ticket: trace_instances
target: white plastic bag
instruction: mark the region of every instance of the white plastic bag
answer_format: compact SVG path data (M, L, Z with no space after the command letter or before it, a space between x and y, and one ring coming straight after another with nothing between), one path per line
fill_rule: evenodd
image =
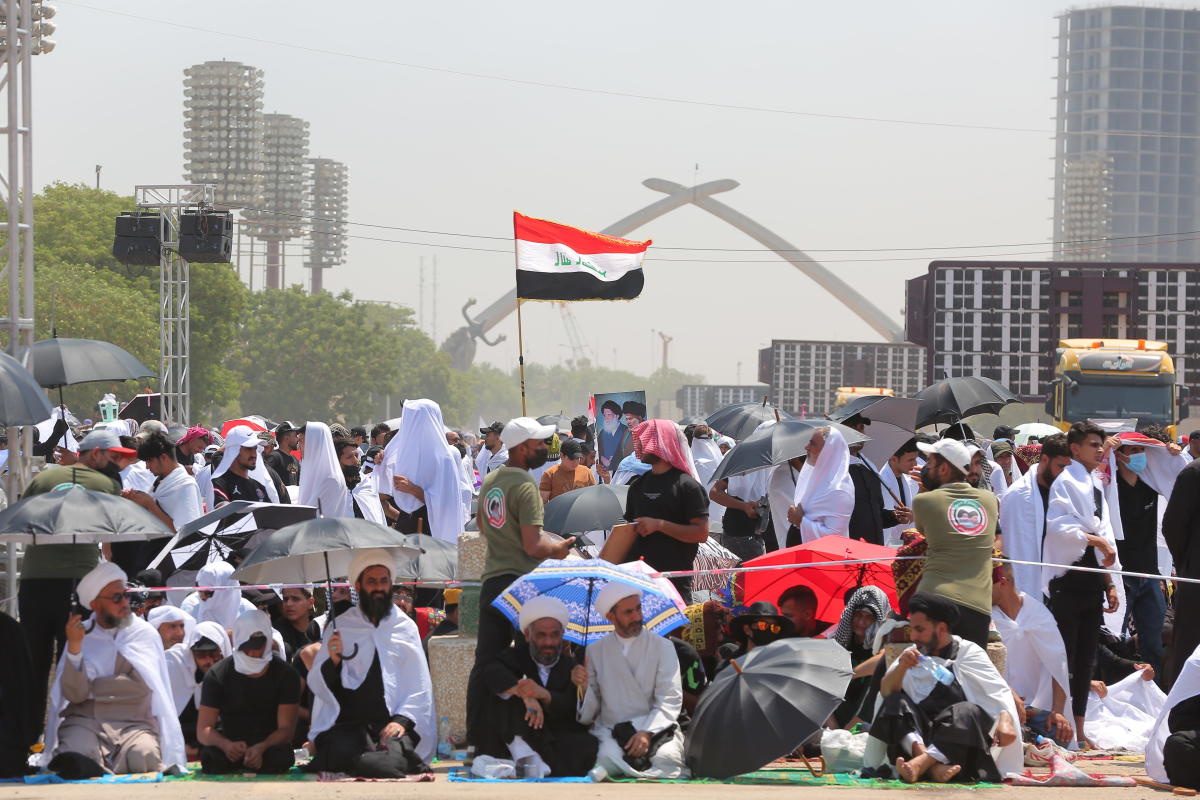
M864 755L869 735L868 733L853 734L849 731L840 729L827 729L822 732L820 744L825 773L846 773L862 771Z
M516 778L515 762L508 760L500 759L485 755L476 755L471 767L471 774L479 778L494 779Z

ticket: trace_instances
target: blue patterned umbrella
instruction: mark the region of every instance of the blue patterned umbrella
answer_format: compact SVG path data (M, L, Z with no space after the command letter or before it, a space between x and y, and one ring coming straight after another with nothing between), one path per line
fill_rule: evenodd
M562 600L569 610L571 616L563 638L584 646L602 638L614 629L610 622L596 612L593 603L600 590L609 582L618 581L641 589L644 627L653 633L663 634L687 622L671 600L646 576L631 572L601 559L584 560L545 560L537 569L517 579L491 603L516 625L524 603L537 596L546 595Z

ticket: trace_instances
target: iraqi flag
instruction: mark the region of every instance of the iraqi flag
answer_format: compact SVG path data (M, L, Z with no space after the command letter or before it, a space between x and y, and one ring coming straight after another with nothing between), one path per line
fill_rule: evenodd
M628 300L638 297L643 287L642 261L651 240L640 242L613 237L514 213L514 237L516 241L516 275L518 299L568 301L599 300Z

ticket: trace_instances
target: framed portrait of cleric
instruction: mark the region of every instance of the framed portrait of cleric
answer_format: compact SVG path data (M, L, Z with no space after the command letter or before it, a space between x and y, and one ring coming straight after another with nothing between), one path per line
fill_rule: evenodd
M595 394L597 458L601 466L610 473L614 471L622 459L634 452L631 429L647 418L645 390L603 393Z

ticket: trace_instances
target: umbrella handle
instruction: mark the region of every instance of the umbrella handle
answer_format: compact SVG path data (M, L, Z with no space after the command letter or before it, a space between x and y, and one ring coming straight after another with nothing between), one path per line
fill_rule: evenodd
M336 617L333 612L332 589L332 581L331 570L329 564L328 551L323 554L327 575L327 600L329 617L330 623L334 632L338 632ZM351 653L341 655L343 661L353 660L357 655L359 650L359 646L356 642Z

